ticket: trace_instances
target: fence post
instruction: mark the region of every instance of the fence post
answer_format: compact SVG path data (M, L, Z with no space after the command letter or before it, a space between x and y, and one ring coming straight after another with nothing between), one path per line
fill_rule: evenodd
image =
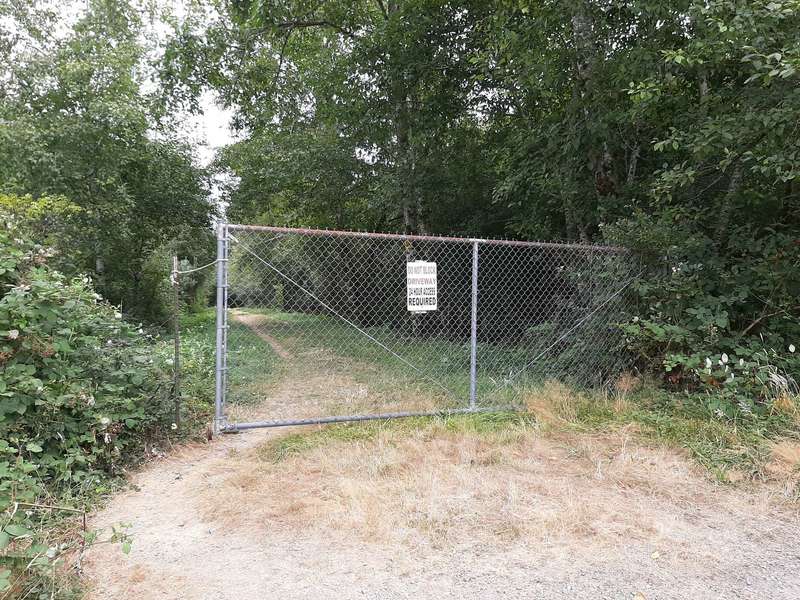
M217 226L216 304L216 348L215 381L215 412L213 426L213 435L219 435L224 417L223 413L224 393L224 354L225 300L226 296L224 288L225 284L225 270L226 266L225 257L225 246L226 228L225 223L220 222Z
M471 327L470 356L470 388L469 409L476 409L477 381L477 313L478 291L479 242L474 239L472 251L472 275L471 298Z
M230 250L230 245L228 225L225 224L223 244L223 258L222 262L223 270L223 324L222 331L223 335L222 376L222 404L221 415L224 422L225 419L226 397L228 386L228 344L229 322L228 307L229 309L229 274L228 261Z
M174 290L174 312L173 316L174 338L174 352L173 367L174 371L173 375L174 379L173 383L174 405L175 414L174 419L176 430L180 428L181 421L180 416L181 402L180 379L180 290L178 262L178 257L173 255L173 268L172 279Z

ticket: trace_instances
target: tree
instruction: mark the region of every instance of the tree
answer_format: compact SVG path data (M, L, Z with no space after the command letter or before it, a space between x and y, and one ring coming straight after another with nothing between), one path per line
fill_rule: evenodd
M488 6L482 2L445 3L433 0L397 1L364 0L357 2L237 2L224 5L224 16L210 25L190 19L179 29L164 62L164 76L176 98L191 100L201 87L198 75L218 89L227 105L237 107L236 125L251 134L237 148L225 154L220 164L241 178L243 184L230 195L232 214L243 215L244 207L262 206L247 215L252 219L264 214L275 215L289 201L292 207L285 216L321 225L354 226L424 232L434 226L466 229L475 225L474 213L490 202L491 161L480 161L479 173L466 159L481 156L483 131L467 115L467 107L478 100L471 76L475 67L467 60L477 34L476 23L485 16ZM465 180L451 176L459 171L471 173ZM256 187L262 190L258 199L251 193ZM441 198L449 199L439 212Z
M148 49L145 45L141 11L124 1L94 1L63 38L42 35L55 16L44 14L24 19L25 14L9 9L8 14L16 19L17 39L4 48L3 79L6 83L0 104L0 190L34 196L63 195L83 209L77 215L81 235L70 240L70 247L62 249L72 256L76 270L93 274L99 289L110 300L135 313L141 294L141 269L149 253L187 225L199 229L208 228L213 209L206 200L205 173L194 164L190 146L177 140L175 131L159 126L157 96L144 93Z
M294 1L223 3L223 18L191 20L179 27L164 62L163 77L175 98L190 103L204 85L213 85L235 113L244 140L223 152L218 165L236 175L227 195L236 219L302 225L495 235L509 233L528 238L614 241L637 249L650 271L639 287L642 314L627 332L643 368L670 369L670 381L695 384L706 376L698 372L708 356L737 353L747 362L765 347L784 349L800 335L797 319L799 214L797 124L800 120L798 76L798 1L566 1L437 2L433 0L322 2Z

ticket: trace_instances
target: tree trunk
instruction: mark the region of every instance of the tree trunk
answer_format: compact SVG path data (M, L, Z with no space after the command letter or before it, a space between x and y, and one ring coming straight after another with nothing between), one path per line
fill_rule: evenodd
M404 231L407 235L419 233L418 210L414 180L414 169L411 145L409 139L407 110L405 97L395 102L396 108L395 128L397 141L396 162L398 190L398 199L402 212Z
M573 6L573 14L571 18L572 32L576 55L575 59L576 75L574 97L579 104L579 110L584 121L583 128L587 135L591 135L593 116L588 108L592 95L593 79L597 55L594 26L587 2L583 0L577 0ZM595 191L596 200L598 205L602 196L616 193L616 181L612 168L613 158L608 149L608 145L605 141L601 146L590 147L588 151L587 164ZM587 211L575 211L575 225L581 239L586 240L589 236L588 231L591 224L584 221L581 217Z
M640 152L640 146L637 142L632 152L628 163L627 178L627 184L632 184L636 176L637 165Z
M398 75L397 80L393 81L389 89L390 93L390 101L394 109L394 129L396 141L396 160L395 167L397 174L397 201L402 214L404 234L416 234L421 232L420 216L421 202L415 182L415 167L412 144L410 138L410 129L409 100L408 95L409 83L404 75ZM386 18L390 20L399 9L399 4L397 0L389 0L386 5ZM391 55L388 59L391 68Z

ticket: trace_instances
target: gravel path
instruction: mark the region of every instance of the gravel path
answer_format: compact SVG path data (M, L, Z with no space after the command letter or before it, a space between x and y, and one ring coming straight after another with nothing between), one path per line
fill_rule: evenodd
M293 599L384 599L429 598L462 600L507 599L750 599L795 600L800 598L800 532L796 512L776 505L760 490L719 488L689 468L685 485L698 486L700 502L688 502L685 495L649 491L643 479L635 491L610 478L590 478L590 486L607 486L608 503L602 518L623 521L632 509L652 512L643 533L611 544L590 532L573 538L535 541L525 537L506 541L469 536L448 536L455 544L370 542L357 531L311 523L298 527L297 515L264 519L257 528L250 522L234 526L209 516L208 499L224 489L229 500L231 487L258 472L248 454L271 436L287 433L261 430L223 437L209 444L185 448L135 474L130 490L117 496L92 519L92 527L107 529L117 523L128 523L135 542L127 557L118 548L99 544L88 551L84 565L92 599L184 600ZM324 374L305 373L284 381L272 396L272 403L298 402L324 383ZM545 446L534 472L526 473L545 493L553 483L547 474L564 470L565 463ZM268 494L291 496L288 487L277 485ZM574 492L581 501L581 472L576 470ZM303 477L306 472L290 473L284 477ZM675 540L674 548L664 547L665 540Z
M710 515L701 506L685 509L686 526L695 530L699 543L716 544L717 554L695 563L686 560L654 557L651 543L641 539L592 556L591 539L572 549L561 544L464 545L442 549L387 546L334 532L325 535L316 530L298 531L279 527L271 531L227 530L212 522L204 522L195 501L197 486L214 486L227 476L226 456L264 440L268 433L256 432L226 438L209 446L191 449L151 467L134 478L136 489L118 496L91 523L98 528L121 522L130 523L135 544L127 557L115 548L99 546L89 552L86 564L93 599L164 599L209 600L270 598L291 599L435 598L470 599L519 598L774 599L800 599L800 547L797 527L757 518L743 529L726 514Z

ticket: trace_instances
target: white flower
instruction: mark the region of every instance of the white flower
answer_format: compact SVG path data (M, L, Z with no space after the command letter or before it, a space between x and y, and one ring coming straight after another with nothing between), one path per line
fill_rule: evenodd
M639 321L639 317L638 316L634 316L633 318L633 322L636 323Z
M171 429L173 430L177 430L178 427L176 423L172 423L171 425Z
M122 316L121 312L115 311L114 315L116 319L121 319L122 317Z
M722 362L723 363L727 363L729 360L729 358L727 354L725 353L723 353L721 358Z
M796 348L794 344L790 344L789 347L789 351L790 353L794 353L796 349Z
M174 364L174 360L172 359L166 359L166 364L172 366Z
M109 417L104 416L100 418L100 422L102 425L106 425L110 424L111 421Z
M19 336L19 332L17 329L13 329L9 331L7 335L8 339L14 340L18 338Z
M712 363L711 359L707 357L705 361L706 367L707 369L711 369L712 365Z
M739 359L739 364L740 366L744 366L744 359L742 358Z

